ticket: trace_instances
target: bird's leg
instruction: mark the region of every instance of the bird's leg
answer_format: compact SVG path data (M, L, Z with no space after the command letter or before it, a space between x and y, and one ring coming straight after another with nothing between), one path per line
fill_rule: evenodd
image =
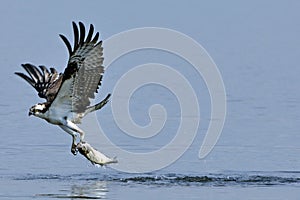
M72 122L68 120L66 120L66 122L65 126L72 130L72 131L76 131L74 132L79 133L80 137L80 142L84 142L84 138L85 134L77 125Z
M66 132L72 136L72 143L71 150L72 154L76 155L78 151L77 148L76 140L77 136L77 133L71 129L66 126L62 125L59 126Z
M77 136L76 135L72 135L72 142L71 151L73 155L76 155L78 151L76 142L76 138Z

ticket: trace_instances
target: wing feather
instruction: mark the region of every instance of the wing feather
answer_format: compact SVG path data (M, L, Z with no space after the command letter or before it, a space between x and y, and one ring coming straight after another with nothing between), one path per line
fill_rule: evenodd
M86 39L86 42L90 42L92 38L94 30L94 28L92 24L90 24L90 27L88 35Z
M97 32L94 38L94 39L90 42L95 43L98 41L99 36L99 32ZM101 43L103 42L101 41L100 41Z
M48 102L52 102L57 93L62 81L62 75L58 74L56 70L53 68L50 69L51 71L51 74L45 66L40 66L38 67L42 70L40 71L36 66L26 63L28 64L22 64L22 66L26 71L29 75L29 76L19 72L15 72L15 74L19 76L29 83L31 86L35 88L38 93L39 97L47 99Z
M48 82L50 77L50 74L48 70L45 66L40 66L38 67L42 70L43 74L43 82Z
M72 53L72 49L71 45L68 40L64 35L60 34L59 35L67 47L69 54L70 56Z
M90 25L87 37L85 28L82 22L79 22L79 29L75 22L73 22L74 41L74 45L73 50L65 36L60 35L66 45L68 50L70 54L69 60L66 68L63 74L62 84L55 99L52 103L51 107L53 108L57 107L80 113L84 112L90 104L90 99L94 98L98 88L101 85L102 75L104 73L103 62L103 54L102 41L98 41L99 35L98 31L93 38L94 30L94 26Z
M84 44L85 34L85 28L82 22L79 22L80 34L80 38L79 45L82 44Z
M79 44L78 45L79 33L78 28L75 22L72 22L73 27L74 39L74 50L77 49ZM73 53L71 50L71 55Z
M33 80L34 82L38 82L39 80L38 74L36 73L35 69L36 67L32 65L28 64L22 64L22 66L27 72Z
M15 72L15 74L19 76L29 83L32 87L35 87L35 82L29 77L24 74L19 72Z

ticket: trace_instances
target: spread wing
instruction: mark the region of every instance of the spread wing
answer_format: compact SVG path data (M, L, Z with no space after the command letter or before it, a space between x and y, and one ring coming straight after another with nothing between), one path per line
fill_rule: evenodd
M98 41L99 35L98 31L93 38L94 29L93 25L90 25L90 28L86 38L85 35L85 28L83 24L79 21L79 30L77 26L73 21L74 39L74 45L73 50L70 43L65 36L61 35L60 36L66 45L69 53L69 60L66 68L63 74L63 78L61 86L55 99L50 106L62 108L75 112L79 113L83 113L90 104L90 99L95 97L94 93L97 92L98 88L101 84L102 75L104 71L103 65L103 54L102 41Z
M62 80L62 75L57 72L54 68L50 68L50 73L49 70L44 66L39 66L40 70L35 66L31 64L22 64L22 66L26 71L29 75L29 76L19 72L15 72L15 74L21 77L28 82L31 86L35 88L38 93L38 97L45 98L48 102L52 102L54 99L58 90L59 90Z

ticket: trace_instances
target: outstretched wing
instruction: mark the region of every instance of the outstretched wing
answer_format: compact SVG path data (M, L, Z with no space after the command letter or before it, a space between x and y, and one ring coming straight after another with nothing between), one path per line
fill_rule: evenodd
M29 75L29 76L19 72L15 72L15 74L21 77L28 82L31 86L35 88L38 93L39 97L44 98L49 102L52 102L54 99L58 90L59 90L62 80L62 75L57 72L54 68L50 68L50 73L49 70L44 66L39 66L40 70L35 66L27 63L28 64L22 64L22 66L26 71Z
M81 113L85 111L90 104L90 99L95 97L94 93L96 92L101 83L102 75L104 71L103 65L103 54L102 41L98 41L99 35L98 31L93 38L94 29L93 25L90 25L90 28L86 38L85 35L85 28L83 23L79 22L79 30L77 26L73 21L74 39L74 45L73 50L70 43L65 36L61 35L60 36L66 45L68 49L69 53L69 59L68 64L63 74L63 81L61 86L55 99L50 106L64 108L74 112Z

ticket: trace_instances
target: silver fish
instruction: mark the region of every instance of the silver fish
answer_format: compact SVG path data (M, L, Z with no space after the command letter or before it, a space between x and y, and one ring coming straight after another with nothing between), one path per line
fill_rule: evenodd
M118 161L117 162L116 158L110 158L105 155L102 153L93 148L91 145L86 142L81 142L77 144L77 148L80 153L84 156L93 164L98 164L102 166L105 165L113 163L117 163Z

